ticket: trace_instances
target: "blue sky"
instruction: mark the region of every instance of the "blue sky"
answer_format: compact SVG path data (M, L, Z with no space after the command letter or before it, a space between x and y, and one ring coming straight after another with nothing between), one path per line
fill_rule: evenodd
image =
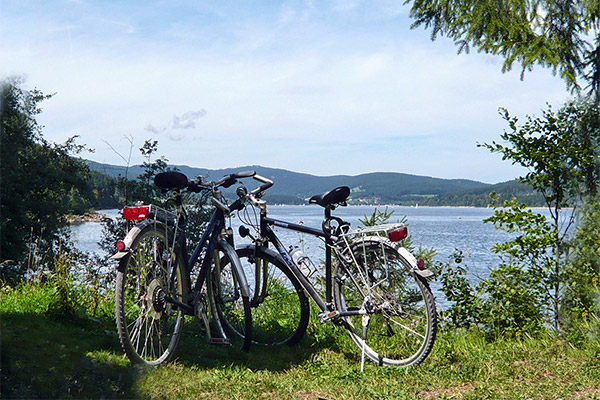
M318 175L357 174L378 171L399 172L447 178L465 178L494 183L511 179L524 172L475 145L498 139L506 125L496 111L503 106L516 116L540 115L547 102L557 107L570 98L562 81L548 70L537 68L520 81L520 69L502 74L502 59L474 52L458 55L452 42L442 37L432 43L429 30L410 28L409 8L401 1L148 1L140 2L81 0L0 0L0 76L25 75L27 88L36 87L55 96L43 104L44 113L39 117L46 138L59 143L76 134L96 153L83 155L98 162L124 164L109 144L126 156L130 148L125 136L132 136L137 149L147 137L159 140L159 152L172 163L209 168L223 168L256 164ZM142 158L135 149L131 163L140 163Z

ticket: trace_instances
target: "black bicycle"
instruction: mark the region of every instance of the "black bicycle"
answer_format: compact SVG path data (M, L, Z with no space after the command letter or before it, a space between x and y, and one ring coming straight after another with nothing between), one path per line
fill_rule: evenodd
M425 266L423 260L417 260L401 243L408 234L407 227L400 224L388 224L351 230L349 223L331 214L334 209L345 204L351 190L344 186L310 198L309 203L324 207L324 219L320 229L267 217L267 204L259 198L264 191L249 191L241 185L237 190L238 198L248 206L237 215L246 223L239 228L240 236L251 238L253 243L238 247L237 255L248 279L253 322L253 343L276 345L293 344L299 341L305 333L309 318L309 304L306 294L312 298L320 309L319 320L323 323L330 321L343 325L362 354L362 369L366 356L378 365L416 365L423 361L431 351L436 336L437 326L435 301L426 278L433 275ZM324 266L318 267L306 256L293 247L286 249L273 229L282 228L318 237L323 241L325 252ZM233 324L226 324L231 332L243 337L243 332L232 330ZM220 265L233 261L225 256Z
M227 207L219 188L228 188L240 179L255 176L254 171L226 175L218 181L205 182L201 179L189 181L184 174L177 172L167 172L156 175L155 184L171 195L164 209L153 205L146 205L124 208L123 215L126 220L138 222L117 245L118 252L112 258L119 261L116 285L116 322L122 347L132 363L157 365L172 359L181 336L185 315L192 315L207 328L209 338L218 343L229 343L229 339L219 321L226 318L228 327L240 333L243 349L248 349L251 342L252 320L250 306L250 290L233 246L231 230L226 228L225 219L231 212L244 207L240 199ZM185 191L194 193L205 192L210 194L214 212L192 254L188 257L186 246L186 226L188 218L182 195ZM214 318L217 332L211 336L208 320L211 315L220 317ZM265 190L273 183L266 180L258 190ZM226 256L228 265L220 265L219 261ZM191 286L193 276L196 282ZM200 263L200 269L194 268Z

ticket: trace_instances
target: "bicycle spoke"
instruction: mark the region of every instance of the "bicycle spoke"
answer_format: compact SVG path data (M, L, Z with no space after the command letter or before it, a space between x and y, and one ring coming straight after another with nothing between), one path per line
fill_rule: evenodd
M400 323L393 319L389 318L386 320L390 321L408 331L415 335L416 335L424 339L426 338L425 335L421 334L422 333L417 332L405 325Z

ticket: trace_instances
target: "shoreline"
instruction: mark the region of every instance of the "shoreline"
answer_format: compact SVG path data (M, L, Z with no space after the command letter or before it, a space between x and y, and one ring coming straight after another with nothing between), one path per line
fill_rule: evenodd
M72 214L67 216L67 222L71 225L76 225L84 223L92 222L99 223L103 221L104 219L109 218L107 215L97 211L93 211L91 212L87 212L81 215L74 215Z

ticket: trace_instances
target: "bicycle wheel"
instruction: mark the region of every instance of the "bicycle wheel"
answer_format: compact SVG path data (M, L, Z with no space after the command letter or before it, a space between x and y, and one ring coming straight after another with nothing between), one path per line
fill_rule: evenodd
M268 252L253 246L248 246L236 250L250 288L251 296L250 305L252 313L252 343L260 345L292 345L298 342L306 332L310 313L308 300L298 280L276 253ZM228 334L238 336L244 336L225 313L219 313L219 317ZM224 258L220 261L223 269L221 276L222 281L229 279L226 268L229 263L228 258ZM232 291L228 297L222 297L218 300L224 304L234 301L240 295Z
M342 317L349 335L361 352L378 365L392 365L405 366L416 365L423 361L431 351L437 331L437 322L434 298L426 280L412 271L410 265L389 242L372 239L366 239L352 245L352 256L347 251L344 257L349 261L344 263L336 260L334 287L334 301L338 311L364 314Z
M213 264L210 284L212 288L211 294L213 298L215 309L219 323L227 335L234 340L241 340L241 347L244 351L249 349L253 335L252 314L250 307L250 301L248 296L243 296L240 285L238 275L231 260L233 258L238 259L235 250L228 244L218 244L213 256Z
M132 363L140 363L148 365L157 365L171 360L173 356L181 335L184 321L184 312L167 301L168 296L183 302L183 293L188 290L185 281L185 268L181 257L176 257L172 250L172 243L161 225L155 224L144 227L131 244L131 254L121 259L117 275L115 304L116 308L116 321L119 336L123 349Z

